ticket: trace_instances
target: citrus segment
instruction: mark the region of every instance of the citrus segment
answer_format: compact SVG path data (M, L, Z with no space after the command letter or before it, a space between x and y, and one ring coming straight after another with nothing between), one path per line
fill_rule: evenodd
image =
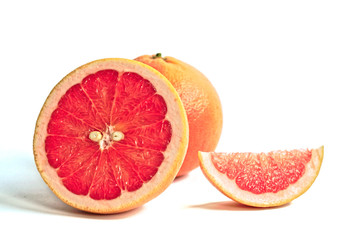
M281 205L291 201L306 191L314 181L319 172L323 157L323 147L310 150L306 149L277 151L273 151L268 153L252 153L248 152L242 153L216 153L212 152L208 153L199 152L200 165L205 175L213 185L226 195L234 200L248 205L264 207Z
M108 212L118 212L132 208L151 199L165 189L176 175L183 160L187 146L187 123L184 109L178 96L172 86L161 74L145 65L134 61L122 59L105 59L93 62L83 66L71 73L60 82L50 94L39 116L34 137L34 147L35 161L40 172L45 181L58 196L67 203L84 210L103 213ZM108 200L109 202L99 202L99 200ZM136 191L140 192L136 194L128 194Z

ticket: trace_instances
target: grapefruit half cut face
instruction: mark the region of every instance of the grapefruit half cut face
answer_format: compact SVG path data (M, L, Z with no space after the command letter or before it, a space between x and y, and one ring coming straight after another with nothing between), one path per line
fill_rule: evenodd
M258 207L266 207L279 206L287 203L298 197L308 190L317 177L322 163L324 151L324 146L316 149L305 149L273 151L268 153L252 153L248 152L242 153L229 153L199 152L200 166L207 179L220 191L233 200L246 205Z
M187 149L188 139L188 126L184 108L175 90L163 75L146 65L132 60L120 59L102 59L83 65L72 72L56 85L46 100L37 120L33 146L36 165L43 179L57 196L66 203L81 210L98 213L114 213L129 210L145 203L161 193L172 182L181 166Z

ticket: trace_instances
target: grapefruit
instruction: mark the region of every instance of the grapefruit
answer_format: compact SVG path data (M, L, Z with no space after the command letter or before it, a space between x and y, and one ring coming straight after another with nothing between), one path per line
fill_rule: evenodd
M36 124L33 146L36 165L43 179L57 196L66 203L81 210L97 213L115 213L133 209L156 197L172 182L180 168L187 150L188 138L188 125L185 111L177 92L166 78L154 69L137 61L124 59L101 59L81 66L62 79L53 89L43 105Z
M177 176L184 175L199 166L198 155L198 151L209 152L214 151L218 143L222 129L223 119L221 103L218 95L214 87L208 79L197 69L190 65L172 57L162 57L159 53L155 55L144 55L137 58L135 60L142 62L156 69L161 73L172 83L179 95L184 105L187 115L189 126L189 144L187 153L183 164Z
M242 153L227 153L199 152L200 165L204 174L213 185L224 194L235 201L246 205L258 207L266 207L279 206L287 203L298 197L308 190L315 180L320 170L323 158L324 150L323 146L319 148L310 150L308 149L274 151L267 153L252 153L248 152Z

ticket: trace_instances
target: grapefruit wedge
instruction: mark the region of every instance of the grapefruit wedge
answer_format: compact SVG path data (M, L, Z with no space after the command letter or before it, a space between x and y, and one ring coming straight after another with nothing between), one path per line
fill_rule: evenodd
M187 150L188 140L188 125L185 110L176 91L165 77L153 68L133 60L121 59L101 59L81 66L69 74L56 85L47 98L38 117L34 136L33 147L36 165L43 179L57 196L66 203L81 210L97 213L117 213L135 208L154 198L168 187L178 173Z
M242 153L229 153L199 152L200 167L207 178L214 186L224 194L235 201L247 205L257 207L268 207L279 206L287 203L298 197L308 190L315 180L320 170L323 158L324 150L323 146L319 148L310 150L308 149L274 151L267 153L252 153L248 152Z

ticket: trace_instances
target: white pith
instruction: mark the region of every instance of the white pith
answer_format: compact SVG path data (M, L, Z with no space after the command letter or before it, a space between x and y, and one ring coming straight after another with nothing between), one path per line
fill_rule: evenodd
M225 174L219 172L215 167L211 160L210 153L204 152L199 152L201 167L206 176L210 179L211 183L227 196L238 202L249 205L262 207L279 206L294 199L302 194L310 187L317 177L322 162L323 154L323 147L312 150L312 156L310 161L305 166L305 173L298 181L293 184L290 184L289 187L276 193L270 193L256 194L240 189L234 180L229 179Z
M112 145L112 141L118 141L122 139L123 139L124 135L122 132L118 131L114 131L114 126L110 126L106 128L105 132L102 133L102 137L99 141L99 146L101 150L103 150L111 146ZM118 135L117 136L116 139L114 139L114 135ZM116 140L117 139L119 140Z
M87 211L102 213L113 212L118 212L134 208L142 204L161 193L172 181L175 177L182 164L187 149L188 135L188 131L186 115L181 102L175 90L165 77L156 71L145 65L131 60L119 59L106 59L89 63L77 69L65 77L52 91L43 107L38 119L36 131L34 137L34 151L35 159L38 169L44 180L56 194L60 198L65 202L77 208ZM141 188L133 192L122 191L121 196L112 200L95 200L87 196L78 195L74 194L65 188L55 169L49 165L45 150L45 139L47 135L47 124L53 111L57 108L57 103L70 87L80 82L88 75L104 69L112 69L118 71L120 74L124 72L135 72L151 82L159 95L163 97L167 106L167 110L166 119L171 123L172 129L172 137L164 154L164 160L155 176ZM105 136L99 141L100 148L104 147ZM113 132L110 132L105 135L111 137Z

